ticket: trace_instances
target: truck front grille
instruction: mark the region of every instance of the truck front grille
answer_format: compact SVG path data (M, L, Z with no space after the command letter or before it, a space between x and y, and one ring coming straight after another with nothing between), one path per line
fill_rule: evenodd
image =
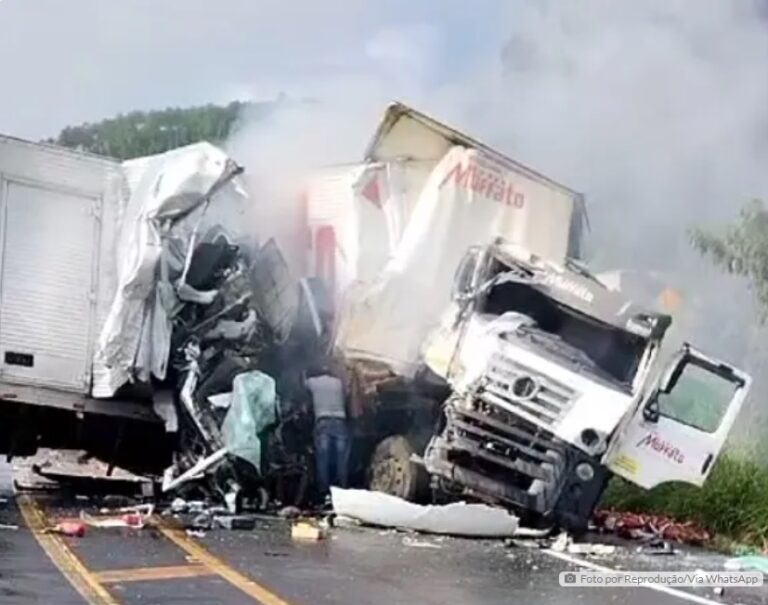
M469 409L465 404L454 402L447 404L446 425L441 443L449 461L463 468L478 472L489 481L502 482L510 491L511 501L520 506L541 512L551 511L561 486L565 465L565 453L563 444L556 441L550 433L497 406L475 399Z
M500 407L544 428L552 429L568 411L574 402L576 394L571 388L549 377L508 358L496 352L490 359L484 382L479 390L478 396L487 402Z

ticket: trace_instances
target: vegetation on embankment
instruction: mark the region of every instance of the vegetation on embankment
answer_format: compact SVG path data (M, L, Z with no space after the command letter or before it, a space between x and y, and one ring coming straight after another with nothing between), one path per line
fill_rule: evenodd
M601 507L636 512L643 512L666 515L680 521L693 521L708 530L720 546L728 543L748 545L761 550L768 545L768 468L742 452L730 452L721 456L704 486L700 488L681 483L665 484L651 490L644 490L618 478L612 480L601 501Z

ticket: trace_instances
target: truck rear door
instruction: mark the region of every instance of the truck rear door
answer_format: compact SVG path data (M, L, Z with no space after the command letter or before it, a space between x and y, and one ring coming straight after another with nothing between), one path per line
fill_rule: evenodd
M86 393L90 383L89 373L95 304L96 256L100 199L28 181L0 180L0 207L2 247L2 277L0 281L0 379L8 382L61 388Z
M641 401L610 446L603 461L613 472L647 489L666 482L681 481L701 486L708 476L733 424L752 381L747 374L727 364L709 357L686 345L675 357L652 389Z

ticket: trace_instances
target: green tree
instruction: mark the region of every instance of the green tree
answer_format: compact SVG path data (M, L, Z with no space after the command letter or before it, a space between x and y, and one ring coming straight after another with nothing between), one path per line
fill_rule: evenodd
M54 138L47 140L52 143L122 160L160 153L181 146L205 140L215 143L225 140L236 126L239 116L246 110L251 118L265 116L277 106L280 100L260 103L233 102L225 106L209 105L187 108L172 108L150 111L135 111L98 122L66 127Z
M761 315L764 322L768 315L768 210L762 201L755 200L743 206L738 220L722 229L713 231L701 229L692 230L691 237L694 247L728 273L744 276L748 279L762 309Z

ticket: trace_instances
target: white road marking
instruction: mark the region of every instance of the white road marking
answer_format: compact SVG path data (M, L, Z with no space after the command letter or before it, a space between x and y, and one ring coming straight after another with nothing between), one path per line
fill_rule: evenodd
M667 586L651 584L639 587L658 591L679 598L704 605L723 605L723 601L717 601ZM612 568L594 563L565 553L544 549L543 552L553 557L573 564L578 566L596 571L606 572L610 573L620 571Z

